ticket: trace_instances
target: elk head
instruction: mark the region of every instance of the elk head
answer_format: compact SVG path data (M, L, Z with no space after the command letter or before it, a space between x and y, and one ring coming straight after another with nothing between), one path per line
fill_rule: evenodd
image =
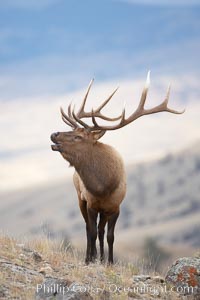
M122 114L118 117L112 118L104 116L101 111L111 99L117 90L117 89L96 109L89 112L85 112L85 106L87 98L93 82L93 79L90 83L85 96L78 112L76 113L74 107L72 110L71 103L68 107L68 113L66 114L61 107L61 113L63 121L74 130L67 132L59 132L51 134L51 140L56 144L52 145L52 150L60 152L64 158L74 165L74 156L76 159L80 159L80 156L84 157L84 152L87 152L91 150L100 138L104 135L106 131L119 129L127 125L142 116L155 113L164 112L164 111L176 114L181 114L185 111L177 111L173 109L168 108L168 103L170 92L170 87L168 90L165 98L163 102L153 108L147 109L144 108L145 103L148 91L150 80L150 72L148 72L146 84L145 84L138 107L129 117L125 118L125 108L123 109ZM109 121L115 121L119 120L118 124L110 126L108 125L104 126L98 125L97 118ZM93 125L90 126L83 121L84 118L91 118Z

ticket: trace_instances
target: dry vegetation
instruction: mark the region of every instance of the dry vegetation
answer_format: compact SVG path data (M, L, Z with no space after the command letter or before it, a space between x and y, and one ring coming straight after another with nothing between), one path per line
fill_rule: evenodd
M90 295L95 299L153 299L157 298L164 299L179 299L175 293L167 293L164 291L164 282L162 282L161 277L156 277L148 282L154 286L159 292L157 296L154 291L145 292L145 295L141 295L133 290L127 289L133 286L133 276L139 274L143 274L142 262L132 264L119 262L112 266L103 265L99 263L91 264L87 266L84 263L84 259L83 254L66 243L53 241L46 238L42 238L35 240L28 240L24 239L20 241L6 236L0 236L0 246L0 299L35 299L35 295L37 284L43 283L46 278L53 278L64 279L70 283L74 282L86 287L88 287ZM151 274L152 277L157 274ZM139 284L135 283L135 286Z
M82 284L104 289L105 285L109 283L118 284L127 286L130 285L130 279L132 275L138 272L138 270L132 266L117 264L113 267L107 267L98 263L87 266L83 263L84 261L83 255L69 245L66 245L44 238L32 241L24 240L22 243L6 236L0 236L0 263L1 267L0 284L0 299L5 294L5 299L33 299L35 294L37 284L42 283L45 276L60 278L65 278L71 282L78 282Z

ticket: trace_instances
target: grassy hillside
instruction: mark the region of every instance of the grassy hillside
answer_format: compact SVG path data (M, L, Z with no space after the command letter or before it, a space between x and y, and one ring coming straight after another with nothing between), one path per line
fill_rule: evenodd
M0 268L1 272L0 279L0 299L15 299L28 300L35 299L37 290L40 291L37 295L37 299L47 299L41 295L41 291L42 283L56 282L63 283L67 286L83 287L78 297L72 299L139 299L181 299L175 292L171 292L162 277L144 270L142 261L131 263L124 263L119 261L113 266L102 265L97 260L97 263L86 266L83 261L83 255L77 250L62 242L51 241L45 238L34 240L18 240L4 236L0 236ZM58 299L55 292L53 296L49 299ZM145 283L146 289L143 289ZM84 292L86 288L87 293Z

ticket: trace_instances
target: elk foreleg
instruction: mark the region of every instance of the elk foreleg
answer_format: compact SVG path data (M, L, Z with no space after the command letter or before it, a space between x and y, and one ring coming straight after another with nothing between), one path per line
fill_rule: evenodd
M102 213L100 213L100 220L98 226L98 235L100 247L100 259L102 263L104 260L104 240L105 226L107 222L108 218L106 214Z
M113 249L114 237L114 233L115 225L119 215L119 210L118 212L111 215L108 220L108 227L107 234L108 250L109 250L108 253L108 262L109 264L113 264Z
M90 259L88 259L92 262L94 262L97 256L96 242L97 236L97 220L98 212L97 212L93 209L92 208L88 208L87 210L88 214L89 235L90 241L90 246L91 244L90 251Z
M79 197L79 205L81 212L86 224L86 230L87 242L86 255L85 262L87 265L90 261L91 244L90 232L89 228L89 224L87 208L87 203L86 201L81 199L81 197Z

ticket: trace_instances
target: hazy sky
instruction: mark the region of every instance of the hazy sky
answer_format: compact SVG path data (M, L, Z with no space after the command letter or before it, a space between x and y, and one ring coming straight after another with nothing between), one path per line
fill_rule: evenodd
M66 175L66 165L58 154L51 152L49 136L54 131L67 129L61 121L59 113L59 105L66 107L69 100L75 99L79 103L91 78L96 78L89 101L91 106L103 99L119 85L120 89L107 112L120 112L125 99L127 103L127 115L135 108L148 70L152 70L152 87L148 101L149 107L163 99L169 82L172 86L172 94L170 98L170 105L175 108L187 108L184 116L173 116L166 114L144 118L114 134L108 133L103 140L115 146L122 154L126 163L149 159L188 146L199 139L200 90L199 86L200 70L199 54L200 50L200 1L116 0L103 0L99 1L89 0L39 0L0 0L0 134L2 142L0 152L0 167L1 189L11 189L17 187L24 187L34 183L42 182Z
M98 82L117 78L133 78L144 77L149 69L153 70L154 76L165 75L179 75L183 73L195 74L199 72L200 63L198 57L200 50L200 40L199 36L200 24L200 8L199 1L185 1L143 0L139 1L133 0L103 0L99 1L89 0L42 0L38 1L32 0L0 0L0 7L0 100L20 97L38 95L49 95L72 91L87 85L91 78L95 77Z

